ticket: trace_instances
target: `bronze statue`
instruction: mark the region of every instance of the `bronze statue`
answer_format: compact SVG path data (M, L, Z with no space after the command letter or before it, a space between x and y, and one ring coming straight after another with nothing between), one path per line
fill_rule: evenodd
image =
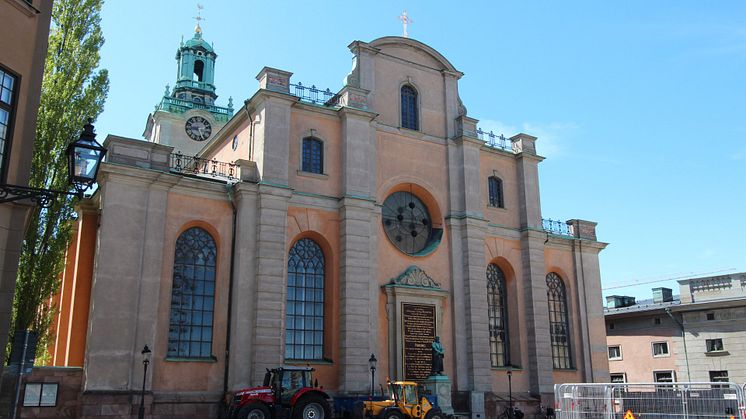
M443 375L443 369L444 349L442 344L441 344L439 336L436 336L434 341L432 343L432 364L431 375Z

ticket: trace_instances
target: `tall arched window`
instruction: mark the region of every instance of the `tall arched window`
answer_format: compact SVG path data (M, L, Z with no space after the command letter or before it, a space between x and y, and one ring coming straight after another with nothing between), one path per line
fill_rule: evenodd
M401 87L401 126L408 129L417 130L419 129L418 119L417 98L417 91L410 85L405 85Z
M508 328L506 297L505 276L502 270L494 264L489 264L486 271L487 279L488 315L490 342L491 366L509 366L509 343Z
M302 165L301 170L305 172L323 174L323 142L313 137L303 138L302 145Z
M323 358L324 310L324 299L325 265L323 252L318 244L310 239L305 238L297 241L290 250L288 260L288 286L286 316L285 359L313 359L318 360Z
M566 290L563 280L555 273L551 272L546 276L548 303L552 351L553 365L554 369L566 369L573 368L571 353Z
M184 232L177 238L174 263L167 356L171 357L188 358L211 358L215 286L216 248L214 239L204 229L193 227Z
M504 208L503 188L501 179L495 176L488 177L489 201L489 205L495 207Z

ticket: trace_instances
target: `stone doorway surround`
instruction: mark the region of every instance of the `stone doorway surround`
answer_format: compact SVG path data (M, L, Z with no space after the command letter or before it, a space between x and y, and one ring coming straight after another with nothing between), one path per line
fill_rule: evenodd
M402 324L402 304L408 304L435 305L435 325L436 335L440 334L443 329L443 300L448 297L449 292L442 289L439 284L419 267L412 265L398 276L382 287L387 296L386 311L388 326L388 346L389 358L388 373L392 380L404 380L404 348Z

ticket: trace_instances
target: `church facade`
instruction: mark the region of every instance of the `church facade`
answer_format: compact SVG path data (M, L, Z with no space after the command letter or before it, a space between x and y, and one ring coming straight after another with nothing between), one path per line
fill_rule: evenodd
M524 133L507 139L480 132L459 97L458 80L464 75L436 50L413 39L397 37L350 43L354 66L338 94L328 94L294 84L288 71L265 67L258 74L259 89L239 107L216 105L214 77L216 55L199 31L178 49L179 79L148 118L144 141L109 135L107 161L101 166L98 195L80 207L77 239L71 244L59 303L58 337L52 350L54 365L83 367L82 399L85 416L102 417L117 409L100 406L138 405L143 376L141 349L147 344L152 353L145 384L147 416L212 417L225 393L260 383L266 369L284 365L311 365L320 384L332 394L368 394L372 383L368 360L373 353L379 362L373 379L376 390L387 378L425 380L430 372L430 344L437 335L444 349L443 373L451 380L452 394L437 395L450 400L456 412L476 418L493 417L508 405L509 378L513 397L530 415L553 403L553 383L609 381L598 256L605 244L597 240L594 222L573 219L556 229L542 221L538 177L540 141Z

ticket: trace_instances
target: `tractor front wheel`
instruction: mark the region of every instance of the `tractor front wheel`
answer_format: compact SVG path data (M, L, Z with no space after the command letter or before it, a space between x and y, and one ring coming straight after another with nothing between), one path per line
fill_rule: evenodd
M251 403L241 408L238 414L237 419L269 419L271 418L269 410L264 404L258 403Z
M429 410L425 416L425 419L445 419L446 416L445 416L439 408L433 408Z
M293 409L293 419L331 419L331 414L328 402L323 398L319 396L310 395L300 400Z
M402 413L398 410L394 409L390 409L390 410L385 411L380 415L380 419L404 419L404 417Z

